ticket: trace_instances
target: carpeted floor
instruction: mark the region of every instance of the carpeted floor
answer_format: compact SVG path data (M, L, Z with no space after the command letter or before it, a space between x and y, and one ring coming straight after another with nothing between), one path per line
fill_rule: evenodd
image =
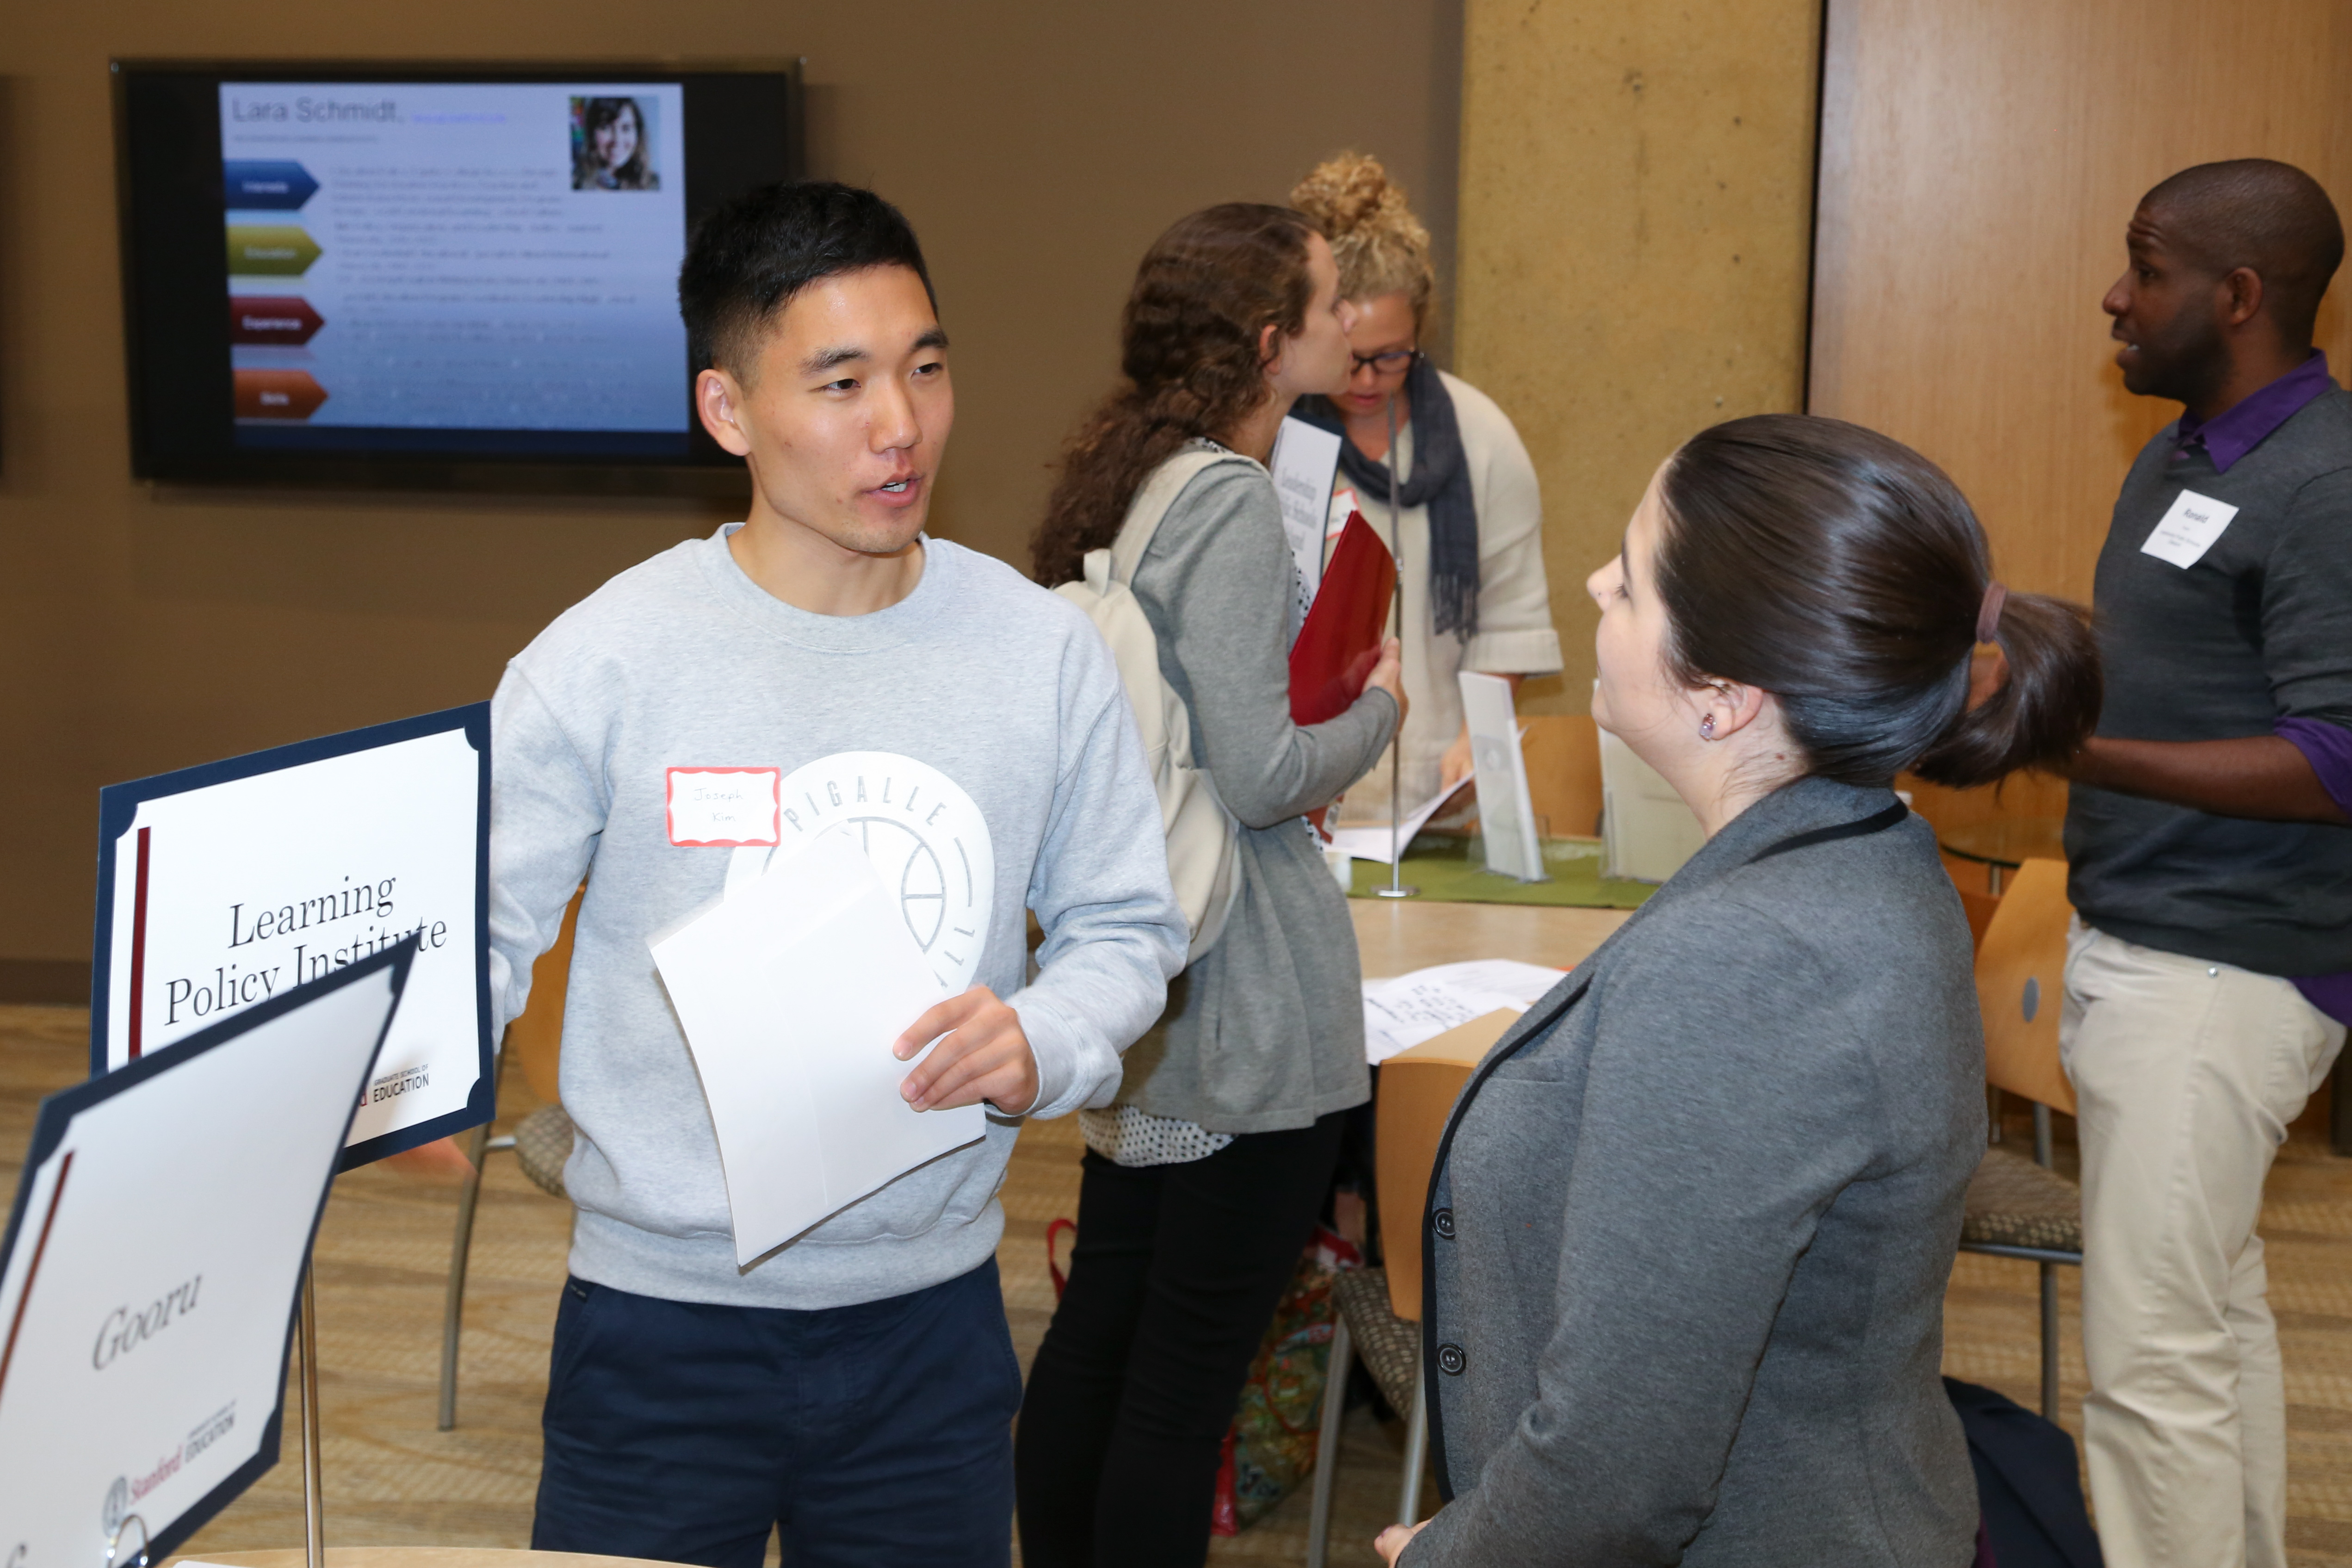
M328 1535L338 1544L526 1544L538 1457L537 1418L570 1211L523 1181L510 1156L493 1155L472 1254L457 1429L435 1430L435 1391L455 1191L365 1169L340 1179L321 1234L318 1260ZM2352 1568L2352 1163L2326 1153L2315 1115L2299 1124L2271 1182L2263 1225L2285 1353L2290 1415L2291 1554L2297 1568ZM1948 1292L1947 1371L2033 1403L2038 1378L2033 1268L2024 1263L1962 1257ZM1052 1310L1042 1241L1049 1220L1075 1210L1077 1149L1074 1124L1037 1124L1020 1142L1003 1194L1009 1226L1000 1255L1012 1331L1026 1363ZM79 1079L86 1068L86 1015L72 1008L0 1007L0 1173L12 1186L38 1097ZM1356 1411L1344 1435L1335 1563L1375 1563L1368 1543L1394 1505L1402 1432ZM299 1458L291 1444L280 1467L186 1545L189 1554L299 1545L301 1532ZM1303 1560L1306 1507L1300 1495L1255 1529L1213 1545L1212 1562ZM2081 1384L2075 1280L2064 1270L2065 1425L2078 1432ZM507 1122L531 1106L519 1085L502 1108Z

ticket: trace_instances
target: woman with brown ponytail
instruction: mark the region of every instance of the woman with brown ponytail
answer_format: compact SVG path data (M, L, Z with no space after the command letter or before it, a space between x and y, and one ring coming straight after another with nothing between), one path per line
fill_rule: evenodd
M1420 1527L1384 1532L1380 1552L1405 1568L1614 1568L1672 1563L1769 1568L1962 1568L1972 1560L1979 1507L1963 1435L1939 1383L1942 1309L1968 1181L1984 1148L1982 1041L1966 921L1930 833L1891 793L1898 771L1963 787L2063 758L2091 731L2102 698L2095 645L2076 606L2002 588L1968 503L1939 470L1894 440L1829 419L1769 415L1720 425L1692 438L1658 470L1614 557L1587 583L1601 609L1595 717L1670 781L1709 835L1698 855L1496 1045L1453 1108L1423 1215L1389 1217L1392 1248L1416 1216L1424 1261L1424 1384L1444 1508ZM2007 655L2007 682L1969 709L1970 658L1987 641Z
M1357 950L1349 913L1304 815L1325 805L1380 757L1404 710L1393 638L1352 707L1330 721L1303 728L1291 722L1286 657L1306 602L1265 462L1292 402L1345 382L1350 318L1328 244L1309 221L1286 208L1236 204L1205 209L1176 223L1145 256L1123 317L1121 384L1075 436L1034 543L1035 576L1048 585L1077 579L1085 554L1158 519L1128 583L1155 633L1161 675L1190 709L1192 752L1238 825L1238 889L1220 938L1173 983L1161 1022L1127 1052L1125 1078L1111 1107L1079 1113L1086 1142L1076 1239L1067 1287L1033 1365L1016 1437L1015 1475L1023 1557L1029 1568L1196 1566L1205 1559L1220 1448L1255 1351L1307 1242L1337 1161L1345 1112L1369 1099Z

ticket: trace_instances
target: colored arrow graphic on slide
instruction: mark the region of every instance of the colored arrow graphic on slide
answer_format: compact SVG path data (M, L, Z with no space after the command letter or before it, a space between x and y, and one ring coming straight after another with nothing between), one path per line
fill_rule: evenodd
M234 371L234 404L236 417L293 420L304 420L328 399L328 394L305 370L241 369Z
M234 209L299 210L320 187L300 163L289 161L229 161L224 163L226 206Z
M306 300L297 297L233 296L229 300L229 336L233 343L296 346L305 343L325 323Z
M228 271L233 275L301 276L320 256L322 250L303 228L294 226L256 226L230 225L227 229Z

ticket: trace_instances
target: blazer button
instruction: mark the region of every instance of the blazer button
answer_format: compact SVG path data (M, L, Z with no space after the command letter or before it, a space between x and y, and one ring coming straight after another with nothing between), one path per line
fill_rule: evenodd
M1443 1373L1449 1375L1461 1375L1466 1367L1466 1358L1461 1347L1452 1342L1439 1345L1436 1357L1439 1369Z
M1455 1238L1455 1225L1454 1215L1450 1208L1438 1208L1432 1216L1432 1226L1436 1236L1442 1239L1450 1240Z

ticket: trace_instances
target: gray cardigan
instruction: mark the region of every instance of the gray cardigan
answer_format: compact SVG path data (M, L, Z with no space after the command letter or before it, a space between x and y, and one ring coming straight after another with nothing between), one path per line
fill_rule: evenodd
M1228 461L1205 469L1187 485L1167 513L1129 584L1157 636L1161 671L1190 709L1194 756L1212 773L1223 801L1239 822L1239 892L1221 940L1172 984L1161 1022L1127 1051L1119 1103L1236 1134L1297 1128L1369 1100L1358 955L1350 915L1302 814L1327 804L1377 761L1394 729L1398 710L1387 693L1368 690L1339 718L1304 729L1291 723L1287 685L1294 570L1273 485L1262 468Z
M1736 1564L1742 1568L1963 1568L1972 1558L1978 1500L1960 1428L1940 1384L1941 1316L1968 1180L1985 1145L1982 1037L1964 916L1928 829L1887 793L1808 778L1776 792L1736 817L1636 914L1499 1041L1455 1103L1423 1219L1425 1370L1444 1507L1403 1555L1406 1566Z

